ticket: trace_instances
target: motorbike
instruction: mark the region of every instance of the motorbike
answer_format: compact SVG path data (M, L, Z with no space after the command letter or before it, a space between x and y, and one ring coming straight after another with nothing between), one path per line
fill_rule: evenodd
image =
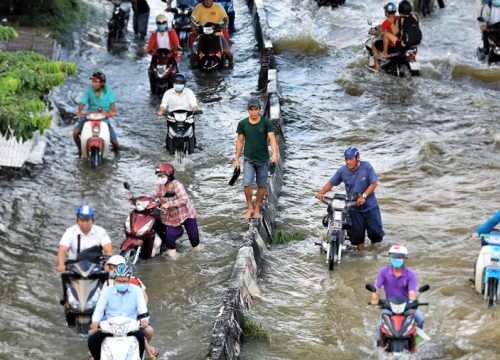
M350 239L349 231L352 226L352 222L349 216L349 208L356 205L355 201L348 200L346 195L342 194L335 194L333 198L327 197L323 198L322 202L328 205L327 209L327 213L322 222L324 227L327 228L326 233L323 234L323 238L321 242L315 242L315 245L320 246L320 254L326 253L326 260L329 270L333 272L335 264L340 264L342 251L358 249L348 243ZM357 197L361 194L354 194L353 196Z
M176 31L181 47L186 51L190 48L189 44L191 28L191 14L194 8L189 5L183 5L179 5L175 8L171 8L170 10L174 15L172 23L172 28Z
M474 283L476 292L483 295L485 300L488 301L488 306L490 307L499 302L500 296L500 289L499 285L500 275L500 231L494 230L487 234L480 234L481 242L482 246L477 260L474 264L474 279L469 279Z
M182 110L176 110L172 112L166 112L165 115L167 119L167 125L166 148L172 156L177 153L179 163L181 163L186 154L191 154L194 152L195 142L195 132L194 134L195 127L194 120L195 116L203 114L201 110L192 111Z
M108 276L104 269L104 262L96 263L86 260L66 264L66 270L63 276L64 299L59 302L64 306L66 320L68 325L72 326L76 325L78 333L84 334L88 334L90 327L91 319L102 287Z
M140 321L122 316L117 316L99 323L102 333L113 334L104 339L101 346L101 359L104 360L125 359L130 360L141 360L139 343L136 337L132 335L128 336L127 333L134 332L140 329Z
M416 55L418 51L417 46L406 51L389 53L387 58L381 58L377 57L380 65L380 69L385 71L387 73L398 77L407 78L420 75L420 63L416 59ZM375 41L382 40L383 38L383 32L377 36L371 36L365 43L365 54L369 61L369 66L373 66L374 62L372 50L372 46L374 46ZM371 30L377 30L380 26L371 27ZM368 24L372 26L372 22L368 19Z
M147 260L161 253L161 249L162 241L159 235L154 231L153 227L159 215L158 211L161 205L160 200L144 196L136 198L132 195L131 201L135 208L128 216L124 226L126 237L125 241L120 245L120 255L124 257L128 265L135 265L139 259L143 259ZM164 197L171 197L175 196L175 191L169 191L164 194ZM130 191L130 186L128 182L124 182L124 188ZM181 231L179 237L184 233Z
M487 65L492 65L493 63L500 62L500 29L494 28L490 29L487 29L489 43L490 45L488 53L484 53L482 49L478 47L477 50L478 61L484 61ZM484 22L484 18L481 17L477 20Z
M182 50L181 48L177 48L172 51L165 48L158 48L152 58L151 65L148 71L151 92L161 98L167 90L173 87L172 77L178 72L178 68L175 56L178 50Z
M84 115L87 120L84 125L80 136L81 140L82 153L82 157L89 160L91 168L95 168L103 163L103 159L107 158L110 144L110 134L108 124L102 120L110 118L110 114L99 111L97 112L89 112Z
M418 302L418 300L413 301L403 297L392 297L384 300L381 298L378 302L378 308L388 310L391 314L382 313L381 317L380 338L380 345L385 352L398 353L405 351L413 353L417 353L417 347L430 339L421 329L417 328L414 315L409 310L416 309L420 306L428 305L428 303ZM418 289L419 295L429 289L430 285L424 285ZM371 284L366 284L365 288L372 292L376 292L375 286ZM367 305L371 305L370 301Z
M196 64L198 69L203 69L209 71L223 68L226 60L223 50L222 42L220 36L214 34L222 32L222 28L221 24L208 22L201 25L197 25L197 34L199 35L198 44L198 48L196 56L197 61Z
M319 7L324 6L330 6L333 8L335 8L345 3L345 0L316 0L317 3Z
M131 4L130 0L109 0L114 6L112 16L108 23L108 46L110 46L115 42L125 39L126 35L128 22L130 17L131 8Z

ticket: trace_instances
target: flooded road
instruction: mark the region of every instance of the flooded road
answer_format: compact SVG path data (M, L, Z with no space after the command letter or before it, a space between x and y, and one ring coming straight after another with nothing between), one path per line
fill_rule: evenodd
M500 349L497 323L500 307L489 309L468 281L480 247L468 234L500 207L496 190L500 133L497 118L500 69L481 66L475 58L475 48L481 43L474 5L464 0L446 1L447 7L420 21L424 39L417 57L422 66L422 76L409 81L367 71L362 51L368 28L366 20L383 21L383 3L347 3L339 9L318 8L313 1L286 0L278 3L264 2L274 42L287 135L284 182L277 227L290 233L300 232L308 239L270 247L260 282L261 298L254 300L253 316L272 333L272 339L244 343L243 359L360 359L385 357L374 350L378 310L365 306L370 297L363 285L374 282L379 268L388 264L387 251L393 243L403 242L411 251L407 265L415 271L420 285L429 284L432 288L421 297L431 305L424 309L426 331L432 339L419 354L422 359L495 359ZM105 35L112 6L103 1L106 11L92 27L76 35L61 57L65 61L77 61L77 72L52 97L59 108L73 114L94 68L103 68L116 95L118 116L112 120L122 149L119 155L111 154L105 165L95 171L72 154L75 147L71 135L75 120L69 115L51 130L45 168L30 181L17 180L0 182L0 274L6 280L0 291L1 321L0 359L86 359L86 340L65 326L56 261L57 246L65 229L74 224L76 208L86 203L96 210L96 223L108 230L116 253L124 238L123 224L131 208L122 182L129 181L136 195L146 193L156 185L154 170L159 162L176 160L164 150L165 121L155 115L160 101L150 95L146 70L151 59L141 53L146 44L130 36L129 45L107 52ZM186 241L180 247L181 257L175 264L161 257L139 264L134 271L147 287L155 334L152 344L160 349L160 359L200 359L206 354L212 327L233 267L245 222L240 218L246 208L241 183L228 187L234 153L237 121L244 117L246 101L257 93L259 58L248 9L242 0L236 0L237 32L233 38L236 68L209 75L189 70L186 56L180 64L204 114L197 120L196 135L206 150L193 154L188 162L176 170L198 212L203 252L193 253ZM377 192L386 236L379 249L348 254L336 271L330 273L315 244L327 208L313 197L342 163L344 149L356 145L363 160L371 162L379 177ZM163 9L164 3L151 3L150 31L154 30L154 17Z

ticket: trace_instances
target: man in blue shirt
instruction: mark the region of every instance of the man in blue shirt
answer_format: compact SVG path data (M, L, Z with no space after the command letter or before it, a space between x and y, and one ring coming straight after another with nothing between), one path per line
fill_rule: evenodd
M83 112L84 107L88 105L87 112L96 112L101 108L102 112L109 113L112 118L116 115L116 110L115 106L116 100L114 93L110 87L105 86L106 76L103 69L97 69L92 76L92 87L87 88L80 101L78 111L76 115L80 117L84 116ZM77 155L82 155L80 135L84 125L87 120L83 119L74 127L73 134L74 140L78 148ZM108 124L111 142L115 151L119 151L119 146L116 134L108 119L102 120Z
M337 171L316 196L319 200L323 199L325 193L341 183L345 183L346 192L348 199L352 199L355 193L363 194L356 201L356 206L349 209L349 215L352 221L352 225L350 239L352 245L356 245L359 251L364 250L365 230L372 244L382 242L384 234L379 207L374 193L378 179L372 166L367 162L360 162L358 149L351 147L344 152L344 156L346 165L341 167Z
M88 339L88 346L94 360L100 360L101 344L105 337L109 336L109 334L105 334L98 330L98 324L103 318L105 308L107 318L110 319L117 316L122 316L134 319L141 318L141 329L135 332L128 334L135 336L139 343L140 353L141 359L143 354L145 341L143 331L148 325L148 312L142 289L137 286L130 285L130 278L132 274L131 268L124 264L115 267L113 271L115 276L114 281L114 286L109 286L102 291L97 302L92 318L91 330L95 331Z

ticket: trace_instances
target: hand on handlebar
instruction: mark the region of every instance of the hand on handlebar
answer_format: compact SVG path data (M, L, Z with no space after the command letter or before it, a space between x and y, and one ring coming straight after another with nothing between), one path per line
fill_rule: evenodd
M477 233L472 233L471 236L473 239L478 239L479 238L479 234Z
M320 200L321 201L323 201L325 194L321 192L319 192L316 196L316 198Z

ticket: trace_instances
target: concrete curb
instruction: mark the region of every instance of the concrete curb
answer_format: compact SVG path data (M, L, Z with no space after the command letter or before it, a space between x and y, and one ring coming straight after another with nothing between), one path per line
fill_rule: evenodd
M275 127L279 156L279 160L274 173L268 179L268 184L262 206L261 218L257 220L250 220L248 229L244 235L228 288L224 295L223 303L214 325L211 341L206 359L214 360L225 359L238 359L241 352L241 343L243 336L243 329L247 310L251 308L252 298L259 295L258 278L262 268L264 252L271 241L275 228L274 224L277 212L279 195L282 187L283 171L284 141L283 120L279 100L279 85L275 63L273 45L268 35L269 31L268 25L262 0L246 0L253 20L253 24L261 58L261 68L258 83L258 89L264 92L264 115L270 119Z

